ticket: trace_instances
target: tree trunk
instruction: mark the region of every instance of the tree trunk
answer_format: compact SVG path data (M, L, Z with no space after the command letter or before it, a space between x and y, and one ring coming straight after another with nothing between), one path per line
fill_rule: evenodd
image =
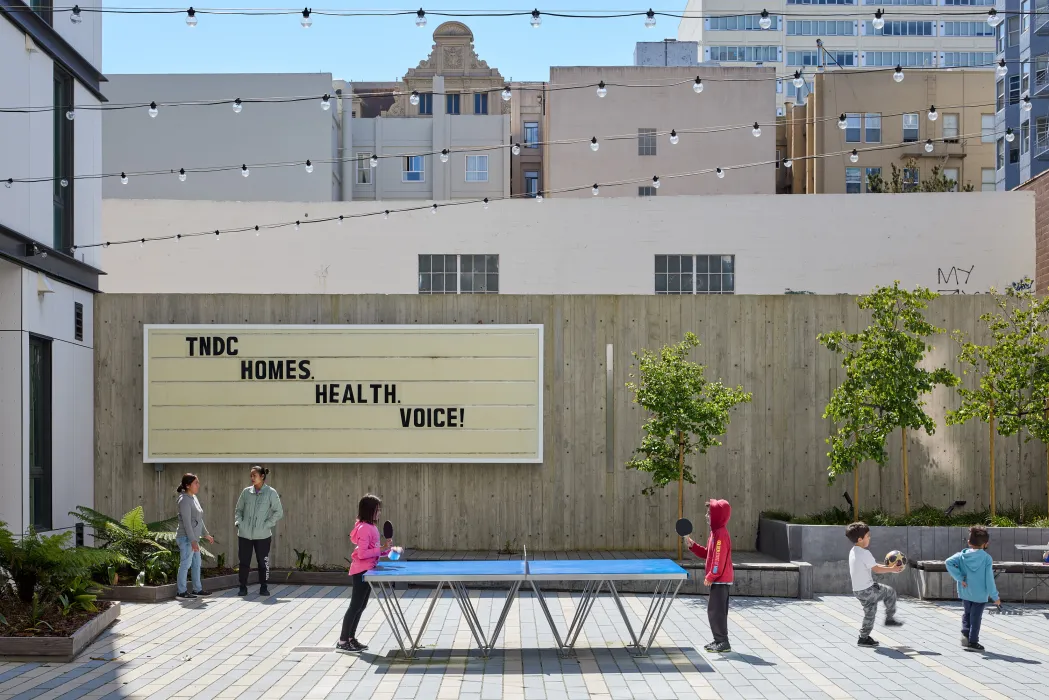
M1046 464L1047 472L1047 496L1049 496L1049 445L1047 445L1047 466ZM1046 404L1045 419L1048 424L1049 422L1049 399L1047 399Z
M678 435L679 449L679 488L678 511L678 520L683 519L683 473L684 451L684 441L682 433L679 431ZM677 556L679 561L683 559L683 538L678 537L678 541Z
M856 464L854 468L853 511L854 521L859 521L858 513L859 509L859 502L858 498L859 488L859 472L860 464ZM858 443L858 435L854 433L854 440Z
M903 483L903 493L905 514L910 515L909 488L908 459L907 448L907 434L906 427L901 427L901 451L902 461Z
M989 429L989 477L990 481L989 486L990 513L992 518L996 515L995 471L995 428L994 403L992 399L990 404Z

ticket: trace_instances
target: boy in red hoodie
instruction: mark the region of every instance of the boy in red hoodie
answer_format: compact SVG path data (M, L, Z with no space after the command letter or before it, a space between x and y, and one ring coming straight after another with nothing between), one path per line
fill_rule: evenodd
M708 618L714 641L704 647L707 651L717 653L731 652L728 633L728 615L730 586L733 582L733 568L731 556L731 537L726 527L731 515L731 507L727 500L710 499L707 506L706 520L710 528L710 533L706 547L701 546L690 537L686 538L690 551L698 557L705 559L705 576L704 583L710 590L708 598Z

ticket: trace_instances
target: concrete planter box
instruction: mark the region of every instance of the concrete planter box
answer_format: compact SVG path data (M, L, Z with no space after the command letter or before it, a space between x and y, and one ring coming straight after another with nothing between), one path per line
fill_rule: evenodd
M843 526L803 525L762 518L759 522L758 537L758 551L784 561L804 561L812 566L813 589L816 594L852 594L851 583L848 567L848 557L852 544L845 538ZM968 527L871 527L872 552L879 561L887 552L897 549L905 553L910 561L929 560L943 560L967 546ZM996 562L1021 560L1015 544L1043 545L1049 543L1049 528L1018 528L990 528L991 540L987 551ZM890 584L901 594L918 597L918 571L909 567L900 575L878 575L876 580ZM1020 574L1002 573L997 583L1004 600L1020 600Z
M0 637L0 658L24 659L36 661L66 663L71 662L88 646L98 638L107 627L117 620L120 614L120 602L114 602L109 608L78 629L71 637Z
M102 600L108 600L141 603L155 603L173 600L177 592L177 585L173 583L160 586L120 586L106 587L98 598ZM222 590L239 586L239 574L234 574L206 578L201 581L207 590ZM257 582L257 572L253 571L249 575L249 583L253 584Z
M348 574L348 570L334 571L304 571L275 569L270 571L270 583L276 585L284 585L337 586L352 586L352 579Z

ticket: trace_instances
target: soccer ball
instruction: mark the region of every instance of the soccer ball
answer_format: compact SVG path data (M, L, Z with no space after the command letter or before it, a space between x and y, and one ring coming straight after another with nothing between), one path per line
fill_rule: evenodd
M886 555L885 560L885 565L892 567L899 565L902 566L906 566L907 562L907 558L905 554L897 550L893 550Z

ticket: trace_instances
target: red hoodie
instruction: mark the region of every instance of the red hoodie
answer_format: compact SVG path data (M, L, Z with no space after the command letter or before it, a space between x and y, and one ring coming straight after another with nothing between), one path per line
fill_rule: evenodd
M719 583L728 584L733 582L733 567L731 557L731 536L726 527L731 515L731 507L727 500L710 499L709 504L711 529L706 548L695 542L689 549L698 557L705 559L705 578L713 583Z

